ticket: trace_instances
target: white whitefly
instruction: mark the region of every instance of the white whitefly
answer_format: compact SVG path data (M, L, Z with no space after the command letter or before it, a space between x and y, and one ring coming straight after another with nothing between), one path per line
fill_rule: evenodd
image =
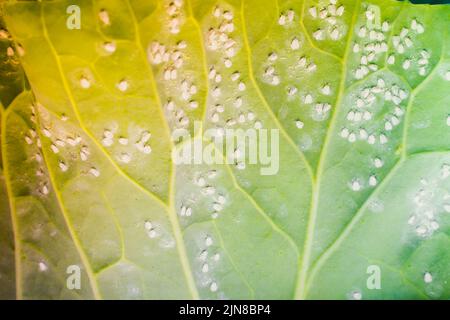
M427 283L427 284L432 282L433 281L433 277L432 277L431 273L427 272L424 274L424 278L423 278L425 283Z

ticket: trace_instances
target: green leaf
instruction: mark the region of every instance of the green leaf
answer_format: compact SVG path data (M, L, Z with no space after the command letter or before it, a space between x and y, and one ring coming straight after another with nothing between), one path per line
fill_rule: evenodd
M26 82L22 67L20 66L19 55L23 52L23 48L19 45L16 46L13 42L10 35L5 27L5 23L3 18L3 14L0 7L0 72L2 76L0 80L0 103L6 108L13 100L26 86Z
M390 0L356 1L289 1L249 0L220 2L200 0L180 1L80 1L8 2L3 5L5 22L17 48L22 48L20 60L31 88L22 91L2 115L2 155L6 188L11 205L0 212L13 221L0 226L10 236L0 242L0 250L11 252L14 231L15 262L11 253L0 271L0 281L15 278L15 288L6 289L4 296L28 299L361 299L449 299L450 206L450 94L449 6L421 6ZM277 132L279 145L270 145L269 151L280 156L276 174L264 175L265 163L249 164L249 157L229 163L175 163L172 154L187 151L191 143L215 150L216 160L226 156L202 133L225 128ZM72 288L70 266L80 268L81 288ZM75 14L70 5L80 8L80 29L66 27ZM370 286L372 270L379 270L381 288ZM174 140L172 136L181 129L186 129L192 137ZM16 96L12 88L5 91Z

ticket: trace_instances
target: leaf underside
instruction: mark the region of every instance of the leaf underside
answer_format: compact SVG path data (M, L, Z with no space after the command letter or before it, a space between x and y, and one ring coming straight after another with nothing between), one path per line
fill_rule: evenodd
M356 1L302 0L156 1L132 0L60 1L5 1L2 5L0 102L1 106L0 238L0 299L450 299L450 6L415 5L391 0ZM262 164L246 164L246 158L231 164L174 164L171 154L194 141L210 147L211 143L201 133L210 128L266 129L279 131L279 171L274 175L261 175ZM80 267L80 288L68 287L68 266ZM176 129L188 129L192 139L179 142L171 138ZM370 287L371 271L374 266L380 270L380 288ZM79 7L80 29L68 27L77 11L67 10L70 5Z

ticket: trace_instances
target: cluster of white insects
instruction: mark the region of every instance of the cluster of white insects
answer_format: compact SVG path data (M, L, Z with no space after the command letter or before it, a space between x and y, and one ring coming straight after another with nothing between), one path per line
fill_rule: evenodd
M84 89L90 89L94 80L91 74L87 75L86 73L86 75L82 75L79 80L79 86ZM117 82L116 87L120 92L126 92L129 88L130 85L128 80L126 79L121 79L121 80Z
M359 57L359 64L354 73L354 77L357 79L361 79L373 72L379 70L379 65L377 64L377 60L388 52L388 38L391 27L390 23L387 21L383 21L379 26L375 21L375 14L372 10L368 9L365 13L367 23L359 28L357 32L358 40L353 44L352 51L354 55Z
M90 161L91 150L80 135L76 133L69 133L64 130L62 126L58 126L57 130L52 129L55 123L41 124L39 134L35 128L30 128L28 132L24 137L25 142L29 145L36 146L38 149L34 156L35 161L40 165L36 172L36 177L45 177L45 162L42 147L41 137L49 140L50 144L49 150L57 156L61 155L61 158L58 162L58 169L63 173L69 171L69 164L66 159L78 158L82 162L86 163L85 173L95 177L99 177L100 173L99 169L92 165ZM41 114L46 111L38 104L31 106L31 114L30 118L33 124L37 124L37 111ZM48 181L43 181L40 190L43 195L47 195L49 191ZM69 119L63 114L59 119L64 122Z
M234 18L232 11L216 6L213 10L213 21L205 36L207 47L216 57L216 60L221 62L209 65L208 75L210 91L209 89L208 112L210 121L214 126L217 137L224 136L226 128L231 128L238 125L242 128L248 128L261 129L263 125L262 121L258 119L256 113L249 108L249 104L245 100L247 86L243 79L242 74L239 70L233 69L233 60L239 54L243 53L241 49L242 45L241 40L233 37L233 31L235 31ZM245 169L245 159L243 159L243 153L237 147L234 154L236 168L240 170ZM224 93L222 87L228 87Z
M138 136L133 138L131 150L128 146L130 142L128 137L122 135L116 136L116 131L119 129L115 127L111 129L105 129L103 133L102 144L103 146L108 148L113 146L116 140L123 149L117 157L118 161L126 164L131 162L133 158L133 153L138 152L148 155L153 151L149 143L151 137L151 133L146 130L142 130Z
M253 123L253 127L256 129L262 129L262 123L256 119L256 116L254 112L243 107L244 103L244 99L242 93L246 88L244 82L240 81L241 75L239 71L235 71L229 75L229 80L224 80L222 73L226 71L221 71L220 67L214 66L214 65L210 67L208 76L211 87L212 85L211 96L212 102L210 108L210 119L212 123L216 125L218 134L224 134L224 126L228 127L232 127L238 124L245 126L246 123ZM220 103L222 96L222 91L220 85L223 81L225 85L235 86L237 81L237 88L225 94L233 95L235 92L235 96L231 97L232 101L232 106L235 108L227 108L224 104ZM228 116L222 116L227 111Z
M218 171L216 169L212 169L205 172L197 172L194 177L190 177L196 188L194 193L190 196L184 199L178 211L179 217L188 218L192 216L194 212L193 206L197 203L201 203L208 208L210 217L212 219L217 219L226 206L227 200L226 193L218 190L220 188L214 182L218 175Z
M205 171L197 171L187 176L187 179L192 180L195 187L190 196L184 197L178 209L178 214L182 220L187 221L187 219L196 215L195 210L196 204L207 208L210 219L217 219L226 207L227 203L227 195L225 191L221 190L216 180L221 174L217 169L210 169ZM220 254L217 252L218 248L217 244L213 246L214 242L212 235L205 235L201 234L198 242L201 250L198 256L197 263L199 263L199 271L196 273L199 281L203 286L208 287L210 291L214 293L219 289L217 281L213 279L213 267L218 264L220 259ZM202 209L201 215L205 211Z
M450 178L450 165L445 163L441 167L439 176L432 179L422 178L420 181L420 187L413 196L413 211L408 221L408 224L413 227L415 233L420 237L426 237L432 235L440 226L438 221L439 215L443 212L450 213L450 194L448 191L444 192L439 192L439 190L446 190L440 185Z
M297 15L295 9L287 9L279 14L278 23L281 32L286 34L287 41L284 45L274 44L275 48L268 52L267 57L262 64L263 68L261 80L273 87L285 86L286 98L285 103L290 103L298 101L302 102L308 109L304 108L307 114L304 114L293 119L295 128L304 130L307 116L316 122L321 122L329 118L332 110L332 101L334 90L333 86L327 81L322 82L318 84L317 92L307 89L302 88L298 83L300 77L304 83L311 80L317 72L318 67L313 58L307 52L311 45L305 45L305 35L299 31ZM341 38L341 30L342 22L340 17L344 11L344 7L334 2L327 5L324 4L319 7L311 7L306 14L314 20L323 21L323 29L317 30L321 40L327 38L333 42L335 37ZM306 144L302 144L302 149L307 150L313 142ZM295 61L294 64L289 64L285 61ZM327 27L333 25L333 31ZM287 110L290 108L286 107L282 110ZM308 133L304 132L305 138ZM331 38L328 37L330 32ZM335 35L337 31L339 35Z
M228 59L225 59L225 64L229 65L229 59L235 56L237 52L237 42L230 36L235 30L235 26L233 22L234 14L230 11L223 11L218 5L214 10L213 16L217 19L219 19L219 26L210 28L206 36L206 44L208 48L213 51L223 51Z
M319 20L320 26L317 30L313 32L313 38L317 41L329 40L336 41L340 40L344 35L345 29L345 25L340 17L342 17L346 8L342 5L339 5L337 0L331 0L326 4L319 5L317 6L313 6L308 9L309 16L314 20Z
M167 83L165 96L164 110L170 129L175 130L181 128L186 128L191 124L189 113L199 107L200 100L196 97L198 94L198 88L193 79L189 73L189 66L185 68L185 59L189 52L187 52L188 46L187 42L183 40L178 41L174 44L170 44L166 39L163 44L161 41L152 41L149 45L147 51L149 61L155 69L156 73L161 72L161 83ZM180 34L182 25L185 23L184 14L184 5L183 1L174 1L166 3L166 14L168 18L169 31L173 34ZM169 88L173 88L172 92Z
M157 241L159 248L168 249L172 249L176 246L176 242L172 235L159 221L155 219L156 220L144 220L144 230L149 239Z
M341 137L348 140L351 144L358 140L365 141L369 144L372 145L378 142L380 144L386 144L389 140L388 136L391 131L400 124L404 113L401 103L407 99L409 94L407 91L394 84L388 86L382 78L378 78L375 85L365 87L357 96L355 105L347 112L346 118L348 125L342 128L340 132ZM377 105L377 98L392 105L392 109L385 116L383 126L379 132L370 132L364 128L364 123L368 124L373 122L369 122L374 117L374 110Z
M390 34L392 26L389 21L377 22L375 17L376 13L369 7L365 13L367 23L359 28L357 32L358 39L353 45L352 50L355 55L359 54L359 65L354 72L355 79L362 79L371 73L380 69L378 63L380 58L387 55L386 60L387 65L394 65L397 59L404 70L408 70L415 62L417 65L417 71L419 75L423 76L427 75L430 56L430 53L424 49L420 51L418 57L413 51L415 47L414 42L416 37L424 32L424 27L415 19L411 19L410 28L405 27L401 28L400 32L390 38ZM388 54L389 50L388 40L392 43L393 52ZM407 53L410 57L403 58Z
M8 31L4 29L0 29L0 40L6 40L10 43L9 44L6 48L6 57L9 58L7 61L13 64L19 64L19 61L17 60L16 51L18 55L19 56L23 56L25 55L25 51L23 47L19 44L16 44L15 49L12 42L11 34Z
M414 49L414 38L418 35L424 33L425 30L421 23L420 23L415 19L411 20L410 28L404 27L400 30L400 33L392 37L392 44L395 51L399 56L406 55L409 51ZM408 70L412 67L414 63L417 65L417 71L420 76L426 76L429 70L428 65L429 65L430 53L426 50L422 49L419 53L418 57L413 57L412 55L401 60L401 66L404 70ZM387 60L389 65L393 65L396 59L394 54L390 54Z
M221 120L226 108L220 101L225 100L221 85L226 81L225 85L236 86L234 90L237 94L233 99L233 104L236 109L240 109L243 104L243 100L242 96L244 91L246 91L246 84L242 81L240 72L227 70L233 66L233 58L238 53L240 44L231 36L235 28L232 13L217 6L213 11L213 16L217 26L211 26L205 36L208 50L218 54L218 60L223 62L221 65L210 65L208 76L210 87L210 93L211 100L209 104L210 121L218 126L220 122L225 121L228 126L232 126L236 124L236 120L231 118L229 119ZM238 120L241 124L247 120L245 114L241 113ZM253 121L252 113L250 113L250 117ZM225 75L229 76L225 80ZM229 82L231 79L231 85Z
M181 89L181 93L179 99L188 110L193 110L198 108L199 104L198 100L195 99L195 95L198 93L198 89L196 85L192 83L186 78L181 78L182 68L184 64L184 57L186 53L184 51L187 47L187 43L184 41L179 41L175 46L167 46L164 44L154 41L149 45L148 52L149 61L155 66L162 66L162 76L164 81L172 82L176 83L177 90L177 94L180 94L179 89ZM178 106L173 98L169 98L163 107L167 118L173 130L180 128L186 128L190 122L189 118L185 110L180 106Z
M219 291L219 286L216 280L213 279L210 274L211 264L216 264L221 259L220 253L215 252L214 246L214 241L211 235L206 235L203 241L204 245L204 249L201 250L198 256L198 260L201 266L200 270L202 275L199 277L201 282L206 286L207 286L212 293Z
M46 175L45 167L42 148L42 144L41 139L38 134L35 127L37 123L36 107L32 104L30 107L31 116L30 114L30 119L33 126L29 129L27 134L25 134L24 139L27 145L33 148L34 155L33 158L37 165L35 176L40 180L39 185L39 191L43 196L48 195L50 191L49 186L49 180Z
M170 33L174 34L178 34L180 32L180 28L182 24L183 15L182 8L183 4L183 0L175 0L172 2L170 2L169 6L168 6L166 11L169 17L170 17L168 25Z
M187 44L183 41L179 42L175 47L169 48L165 45L154 40L150 45L148 49L148 57L150 62L154 65L158 65L163 64L164 66L163 74L164 80L176 80L178 75L177 70L183 66L184 60L184 55L182 51L186 48Z
M194 184L201 189L201 195L208 201L207 205L210 209L210 214L212 219L217 219L224 208L226 204L226 196L222 193L217 190L218 188L213 182L217 175L217 170L209 170L208 172L201 174L200 172L194 179Z

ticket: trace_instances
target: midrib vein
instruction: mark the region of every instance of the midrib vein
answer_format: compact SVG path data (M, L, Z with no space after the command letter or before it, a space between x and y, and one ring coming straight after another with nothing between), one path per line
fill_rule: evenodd
M350 48L352 41L355 28L355 22L359 12L361 0L356 0L355 6L351 22L343 59L340 83L336 104L324 142L319 158L316 179L313 183L311 206L308 221L307 231L305 239L303 254L299 270L297 286L294 298L297 299L305 299L307 294L307 290L306 286L314 236L314 231L318 212L320 192L320 188L324 167L325 159L327 155L328 146L335 128L337 116L341 107L345 90L347 67L348 58L350 54Z
M167 211L172 228L181 265L187 284L190 293L193 299L199 300L199 295L184 243L181 228L175 208L176 198L175 200L176 167L173 161L171 161L171 171L169 177L170 181L169 186L169 207ZM159 111L161 115L162 125L164 126L167 133L170 145L172 150L175 148L171 137L170 129L166 121L163 112L163 107L159 96L159 92L156 85L156 80L153 71L146 58L143 47L137 20L134 12L129 0L126 1L126 2L135 30L136 38L136 42L141 54L150 77L153 92L157 100L159 107Z

